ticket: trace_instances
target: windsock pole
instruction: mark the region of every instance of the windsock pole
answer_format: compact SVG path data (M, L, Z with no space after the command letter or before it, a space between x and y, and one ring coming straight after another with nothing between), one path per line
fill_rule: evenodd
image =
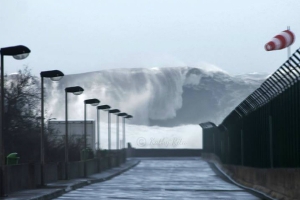
M291 55L291 45L287 48L288 58L289 59ZM290 26L289 27L288 25L287 30L290 30Z

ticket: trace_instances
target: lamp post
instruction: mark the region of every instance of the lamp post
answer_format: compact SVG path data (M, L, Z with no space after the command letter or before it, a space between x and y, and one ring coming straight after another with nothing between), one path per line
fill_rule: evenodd
M100 117L99 110L105 110L110 109L110 106L108 105L100 105L102 106L97 106L97 149L100 150Z
M117 114L121 112L120 110L116 109L111 111L113 112L112 113L116 114L116 150L120 149L119 148L119 146L118 142L119 144L118 139L119 141L118 134L118 127L119 129L118 124L118 115Z
M82 87L78 86L73 86L75 87L69 87L65 88L65 179L68 180L68 166L69 158L68 151L69 147L68 140L68 105L67 107L68 101L68 93L73 93L75 95L79 95L83 93L84 89Z
M87 150L86 152L87 146L87 138L86 121L86 104L89 104L93 106L97 106L100 102L100 100L93 98L95 99L90 99L84 100L84 153L83 151L84 159L84 177L88 176L87 175L86 168L86 154Z
M119 117L122 117L127 116L127 113L120 113L118 114L117 115L117 149L121 149L119 147L120 142L119 137Z
M5 157L3 141L4 123L4 56L13 56L15 59L20 60L25 59L29 54L31 52L29 48L25 46L19 45L20 46L5 47L0 49L1 59L1 103L0 110L1 114L0 127L1 125L0 132L0 197L1 197L5 196L4 185L5 187L4 176L5 172L4 174Z
M44 167L45 161L44 152L45 154L44 147L44 78L49 78L53 81L59 81L64 75L61 71L57 70L53 70L49 71L43 71L40 73L41 79L41 146L40 150L41 158L41 186L45 185L44 184Z
M111 150L111 124L110 113L115 113L115 114L120 112L120 110L116 109L112 109L108 111L108 145L109 143L108 147L109 145L109 150Z
M125 149L126 147L126 140L125 125L125 119L130 119L134 117L132 115L128 115L124 117L123 120L123 144Z

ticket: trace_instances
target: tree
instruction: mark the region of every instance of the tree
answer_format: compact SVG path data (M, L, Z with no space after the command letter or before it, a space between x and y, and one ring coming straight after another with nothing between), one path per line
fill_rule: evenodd
M5 106L4 132L3 137L4 141L5 155L16 152L20 155L20 162L40 162L40 142L41 126L40 122L41 118L40 105L40 93L41 89L39 87L40 83L38 77L32 75L29 68L25 67L23 70L19 70L18 73L7 76L5 76ZM60 161L64 161L64 142L63 138L59 139L53 139L54 131L49 129L45 128L45 157L47 162ZM80 160L80 151L82 144L82 142L70 139L69 146L70 160Z
M40 125L38 121L38 117L40 116L40 112L39 108L40 102L40 90L38 87L38 81L37 77L33 76L27 66L23 70L19 70L18 73L7 76L5 76L5 102L4 117L5 115L4 124L4 144L6 156L9 153L15 152L22 154L21 161L34 161L38 160L40 155L39 146Z

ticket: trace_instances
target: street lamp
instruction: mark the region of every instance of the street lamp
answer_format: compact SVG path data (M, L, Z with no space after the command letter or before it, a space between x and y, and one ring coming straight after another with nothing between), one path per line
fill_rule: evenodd
M126 147L126 141L125 126L125 119L130 119L134 117L132 115L128 115L124 117L123 120L123 144L125 149Z
M115 113L115 114L120 112L120 110L116 109L112 109L108 111L108 149L111 150L111 124L110 113Z
M116 150L120 149L119 148L119 133L118 135L119 129L119 125L118 127L119 121L118 114L116 114L122 112L118 110L120 112L114 112L116 115Z
M0 132L0 197L1 197L5 196L4 185L5 187L4 178L4 174L5 156L3 142L4 122L4 56L13 56L15 59L20 60L24 59L29 56L30 50L30 49L25 46L19 45L20 46L5 47L0 49L1 59L1 103L0 110L1 114L0 127L1 125Z
M44 151L44 78L49 78L53 81L59 81L64 75L61 71L57 70L53 70L49 71L43 71L40 73L41 79L41 149L40 147L41 155L41 186L45 185L44 184L44 166L45 162Z
M108 105L100 105L102 106L97 106L97 149L100 150L100 117L99 110L105 110L110 109L110 106Z
M87 150L86 152L87 148L87 138L86 121L86 104L89 104L93 106L97 106L100 102L100 100L93 98L95 99L90 99L84 100L84 148L83 152L84 158L84 177L88 176L87 175L86 168L86 156Z
M119 147L120 142L119 137L119 116L122 117L127 116L127 113L120 113L118 114L117 115L117 149L121 149Z
M69 158L68 151L69 147L68 140L68 105L67 107L68 99L68 93L73 93L75 95L79 95L83 93L84 89L82 87L78 86L73 86L75 87L69 87L65 88L65 177L67 181L68 179L68 166Z

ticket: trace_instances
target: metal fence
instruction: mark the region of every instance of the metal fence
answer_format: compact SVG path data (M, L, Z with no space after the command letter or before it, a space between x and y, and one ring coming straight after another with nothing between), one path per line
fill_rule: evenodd
M251 94L243 101L225 118L221 124L217 126L211 122L201 123L200 125L203 129L203 152L215 153L221 159L223 163L237 165L242 165L251 167L270 168L293 168L300 167L300 108L300 49L298 49L285 63L263 82L261 86Z

